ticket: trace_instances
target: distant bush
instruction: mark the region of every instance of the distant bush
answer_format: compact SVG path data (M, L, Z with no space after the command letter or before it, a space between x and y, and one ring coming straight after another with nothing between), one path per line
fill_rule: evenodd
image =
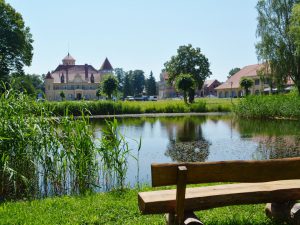
M277 118L275 117L284 118L300 118L300 98L298 95L290 94L284 95L278 95L256 96L249 96L242 100L234 107L234 111L238 116L250 118Z

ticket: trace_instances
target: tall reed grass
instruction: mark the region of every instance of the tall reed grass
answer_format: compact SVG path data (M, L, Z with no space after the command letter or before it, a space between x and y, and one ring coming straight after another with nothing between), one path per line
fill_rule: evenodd
M40 104L26 95L12 90L6 90L0 98L0 199L8 198L41 197L51 195L74 194L79 194L99 188L101 175L107 169L116 171L111 187L124 187L124 180L126 175L127 165L127 158L130 152L127 142L122 135L118 132L117 122L107 123L107 128L101 140L101 149L96 143L93 130L88 117L81 106L75 110L80 110L80 118L74 118L74 116L69 114L68 108L60 112L64 115L58 118L52 116L54 115L45 104ZM113 164L113 168L111 165L106 166L110 160ZM114 137L110 140L108 137ZM114 154L110 154L113 150ZM107 132L109 129L111 133Z
M285 118L300 119L300 96L293 94L282 94L278 95L271 95L253 96L249 96L242 100L234 107L234 111L237 115L241 117L252 118Z

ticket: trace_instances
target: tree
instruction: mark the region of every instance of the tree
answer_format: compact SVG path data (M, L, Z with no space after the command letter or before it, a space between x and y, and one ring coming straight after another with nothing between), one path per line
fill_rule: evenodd
M24 92L30 95L35 95L39 93L44 93L44 84L41 78L41 76L34 74L12 73L10 77L10 84L12 88L19 91Z
M151 96L156 95L156 81L153 75L152 71L151 70L149 78L146 81L146 91L148 96Z
M270 66L270 72L278 85L284 83L289 76L298 88L300 95L300 56L297 52L297 42L295 39L295 35L294 31L296 30L294 24L297 28L297 22L293 24L292 13L293 6L295 6L294 13L294 19L299 21L299 17L295 18L297 15L297 7L294 3L299 3L299 0L259 0L256 7L258 14L257 36L261 39L256 45L257 54L259 59Z
M177 91L181 91L183 93L184 101L187 105L187 96L191 89L195 89L196 82L192 75L188 74L180 74L180 75L176 77L175 84L176 89Z
M290 29L290 33L294 39L296 45L297 51L298 56L300 53L300 4L298 3L299 4L295 4L292 10L291 22Z
M145 86L145 80L144 71L140 70L135 70L132 72L131 83L132 81L131 87L132 85L133 93L134 95L138 95L142 94Z
M98 88L96 91L96 95L98 99L98 101L101 95L101 88Z
M62 90L60 93L60 98L61 96L62 102L65 98L65 94Z
M101 89L107 96L110 101L112 98L112 94L116 91L118 87L118 83L117 79L114 75L110 74L108 75L106 75L104 79L101 83Z
M116 75L118 82L119 86L118 84L118 90L119 92L123 92L124 83L125 75L126 75L125 71L121 68L115 68L114 71Z
M254 83L252 79L246 77L242 77L240 81L240 85L245 91L246 96L248 96L250 92L249 89L250 88L252 87Z
M171 57L171 59L164 64L164 65L169 76L169 82L171 86L176 78L181 74L188 74L192 75L196 83L197 88L201 89L203 85L205 80L212 74L209 68L210 65L207 58L201 52L200 48L193 48L191 44L185 46L180 46L177 51L177 55ZM192 102L194 101L195 90L191 89L189 92L189 101Z
M31 62L33 54L33 49L32 45L33 41L31 33L29 28L25 26L23 19L20 13L16 12L12 7L3 0L0 0L0 80L4 81L8 81L8 77L10 72L14 71L20 73L22 73L24 65L29 66Z
M123 94L124 99L125 97L133 95L133 91L131 85L131 72L133 71L130 71L126 73L124 79Z
M237 67L234 68L229 71L229 75L226 77L229 78L233 75L240 71L241 69Z

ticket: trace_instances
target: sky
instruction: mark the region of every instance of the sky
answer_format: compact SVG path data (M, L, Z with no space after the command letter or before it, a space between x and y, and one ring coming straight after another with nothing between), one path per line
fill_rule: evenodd
M209 59L212 76L208 79L217 79L221 81L225 81L229 71L235 67L243 67L258 62L255 50L256 37L257 15L255 7L257 0L139 0L111 0L107 1L99 0L53 0L49 1L33 0L28 1L16 0L5 0L22 15L26 26L30 27L33 38L34 53L31 66L24 69L26 73L44 74L55 69L61 62L62 58L69 52L76 60L76 64L90 64L99 69L105 58L109 59L114 68L122 68L126 71L138 69L144 70L147 77L152 70L157 80L165 62L175 55L179 46L190 44L201 49L202 53Z

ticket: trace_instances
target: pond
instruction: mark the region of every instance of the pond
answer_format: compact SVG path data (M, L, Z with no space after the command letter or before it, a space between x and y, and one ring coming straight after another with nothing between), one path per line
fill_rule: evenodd
M259 160L300 156L300 121L282 120L259 120L239 119L229 115L203 115L199 116L161 117L117 118L121 131L126 137L132 150L132 155L137 158L129 157L129 166L126 183L132 186L139 184L150 184L151 180L151 172L150 167L151 163L182 162L186 161L197 162L227 160L249 160L254 159ZM98 119L92 121L95 128L96 136L101 136L101 129L106 122L102 119ZM139 153L137 150L137 142L141 137L142 143Z

